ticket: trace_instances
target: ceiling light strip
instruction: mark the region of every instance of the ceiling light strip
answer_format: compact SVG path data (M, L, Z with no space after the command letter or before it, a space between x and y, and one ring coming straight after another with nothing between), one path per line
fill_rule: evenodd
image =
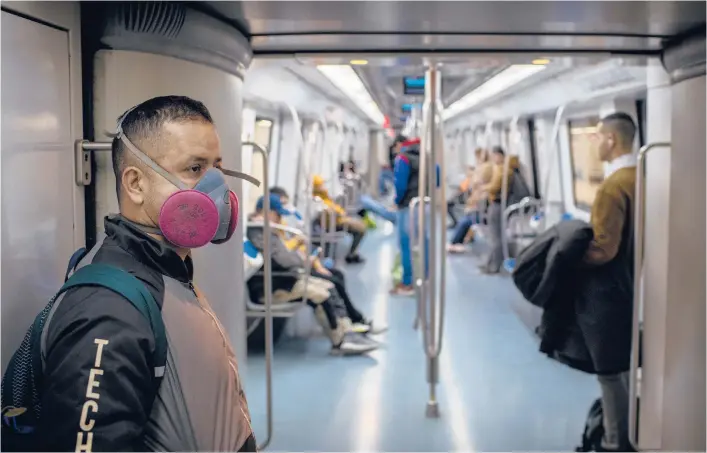
M347 96L377 125L382 125L384 121L384 116L359 77L350 65L318 65L317 69L324 75L338 88Z
M443 119L447 120L458 114L463 112L500 93L536 73L541 71L547 67L543 65L522 64L520 65L513 65L508 67L456 102L452 104L443 111Z

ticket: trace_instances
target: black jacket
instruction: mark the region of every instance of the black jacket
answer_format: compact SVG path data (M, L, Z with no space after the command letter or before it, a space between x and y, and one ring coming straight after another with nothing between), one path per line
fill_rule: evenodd
M632 284L631 269L616 260L599 267L588 267L581 262L593 237L592 226L577 219L558 223L539 236L532 244L522 251L516 262L513 278L516 285L527 300L544 310L540 330L541 340L540 351L576 369L595 374L611 374L628 370L630 355L632 300Z
M128 271L144 283L160 306L167 333L169 350L163 378L155 399L154 378L157 371L150 362L155 345L154 336L147 319L120 296L105 288L83 287L68 291L55 305L44 333L46 337L41 416L38 436L41 440L41 451L78 451L79 446L91 445L88 451L255 451L255 443L233 351L208 303L192 283L193 269L191 259L182 260L173 249L151 238L117 216L105 220L106 238L93 248L79 266L92 262L109 264Z

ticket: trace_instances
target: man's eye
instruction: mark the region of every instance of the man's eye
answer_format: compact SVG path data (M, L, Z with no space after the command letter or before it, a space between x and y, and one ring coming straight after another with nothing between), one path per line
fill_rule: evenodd
M201 172L202 168L202 166L200 165L194 165L189 168L189 170L192 172L197 173Z

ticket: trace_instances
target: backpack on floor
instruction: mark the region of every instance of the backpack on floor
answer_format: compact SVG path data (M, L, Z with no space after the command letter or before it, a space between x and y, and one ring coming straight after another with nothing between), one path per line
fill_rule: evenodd
M581 445L574 450L578 452L588 452L601 451L601 442L604 435L603 418L603 410L601 398L597 398L592 405L588 413L582 438Z
M12 357L3 376L1 392L2 416L1 432L2 438L1 451L36 451L37 441L35 433L41 412L42 378L43 373L42 344L42 332L47 326L51 311L59 296L70 289L83 286L97 286L109 289L121 295L135 307L149 322L155 337L155 352L152 358L155 366L155 392L161 382L167 358L167 338L160 309L154 298L142 282L127 272L107 264L89 264L73 272L79 262L88 252L84 249L79 249L71 258L66 273L64 285L37 316L27 331L23 341Z

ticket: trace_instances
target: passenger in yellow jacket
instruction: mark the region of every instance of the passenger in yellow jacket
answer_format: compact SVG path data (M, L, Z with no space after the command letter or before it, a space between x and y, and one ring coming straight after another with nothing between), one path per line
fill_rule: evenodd
M332 200L328 192L324 186L324 181L321 176L317 175L313 179L313 196L319 197L327 208L327 211L334 212L337 231L347 230L351 234L353 239L350 250L346 257L346 263L361 263L365 260L356 252L364 236L367 229L366 225L361 218L349 216L343 208Z

